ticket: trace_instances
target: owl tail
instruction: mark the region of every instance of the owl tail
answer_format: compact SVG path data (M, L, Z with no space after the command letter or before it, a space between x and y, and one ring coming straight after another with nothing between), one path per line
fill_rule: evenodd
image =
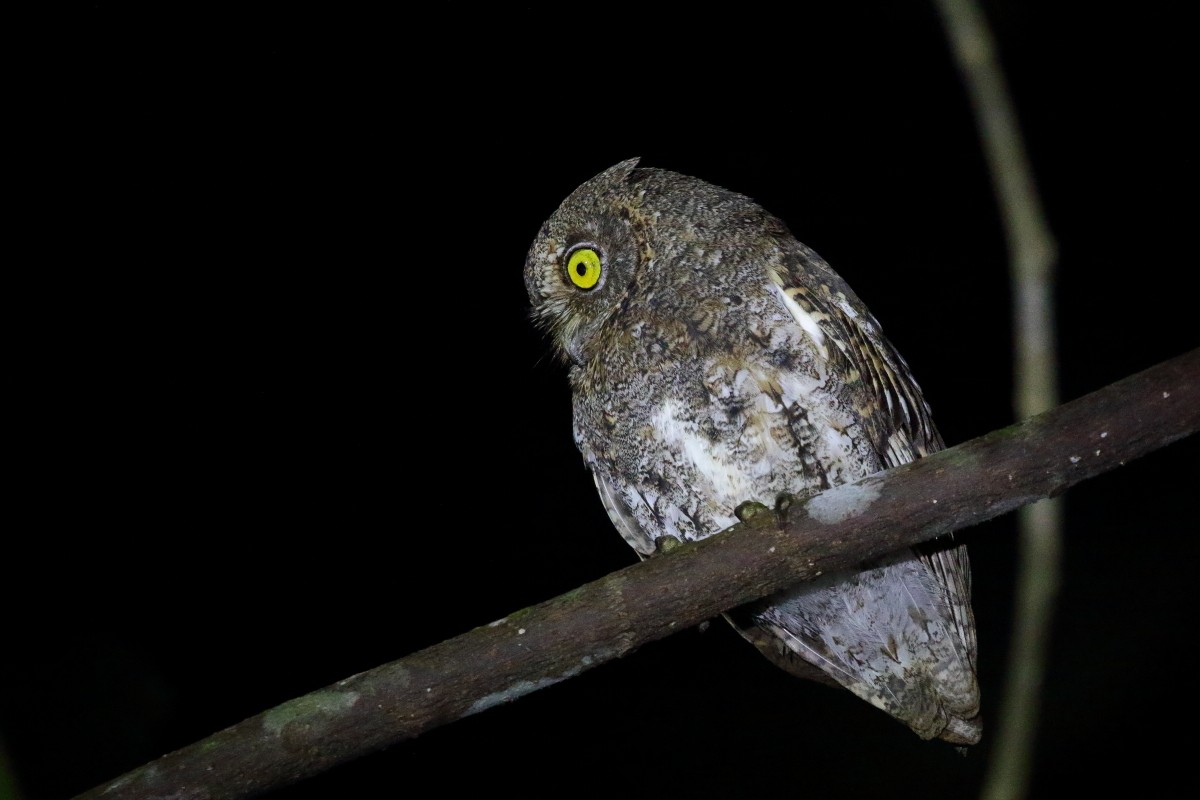
M781 593L731 615L731 622L773 662L799 677L844 687L906 724L923 739L939 738L961 746L978 743L982 730L975 666L974 632L968 597L958 596L966 584L945 581L945 560L909 551L859 572L841 572Z

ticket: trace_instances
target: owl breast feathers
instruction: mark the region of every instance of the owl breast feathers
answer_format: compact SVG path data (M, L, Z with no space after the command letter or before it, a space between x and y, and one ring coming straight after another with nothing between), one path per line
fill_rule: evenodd
M779 494L818 491L911 461L943 447L927 406L908 369L859 298L817 254L794 238L783 224L747 198L678 173L637 168L633 159L615 166L577 188L544 225L527 256L525 279L536 321L547 329L570 366L575 437L609 516L625 540L643 557L653 554L661 536L694 541L735 523L734 508L748 500L772 505ZM963 744L977 743L981 729L968 559L964 547L945 542L939 547L900 554L781 592L728 616L741 633L776 663L796 674L837 683L907 724L918 735Z

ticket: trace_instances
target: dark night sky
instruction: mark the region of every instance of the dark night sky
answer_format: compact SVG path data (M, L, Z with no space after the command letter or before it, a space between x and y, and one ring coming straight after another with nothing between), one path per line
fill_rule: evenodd
M45 165L61 227L46 251L57 303L38 325L38 373L16 387L38 446L26 462L20 493L37 512L13 529L5 572L12 640L0 667L0 731L27 799L63 798L292 697L452 636L630 564L635 557L609 524L571 440L567 375L529 324L521 268L538 226L576 185L623 158L694 175L756 198L834 265L869 305L922 384L946 441L955 444L1011 422L1009 303L1004 242L968 108L932 11L922 3L797 10L795 22L742 10L682 24L608 11L559 17L518 7L475 19L464 8L427 17L285 10L246 18L176 10L155 19L97 4L55 24L56 126ZM851 695L796 681L769 665L723 624L683 633L577 678L271 795L278 798L367 797L432 784L448 791L556 795L974 797L992 740L960 759L949 746L924 742ZM1190 283L1197 169L1193 73L1183 19L1147 11L1046 13L1038 2L989 3L1060 257L1059 296L1063 399L1070 399L1197 346ZM1068 492L1065 575L1047 682L1033 797L1130 780L1148 797L1192 776L1194 758L1168 726L1197 712L1183 652L1197 609L1187 568L1199 562L1190 500L1199 452L1195 437ZM985 718L996 720L1011 618L1015 521L1009 516L959 534L972 548Z

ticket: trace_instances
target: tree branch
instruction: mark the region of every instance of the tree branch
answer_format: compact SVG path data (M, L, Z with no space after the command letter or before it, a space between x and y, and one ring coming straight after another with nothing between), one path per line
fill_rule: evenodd
M1039 416L895 469L826 491L792 507L786 521L764 513L721 534L679 548L399 660L349 678L266 711L83 794L80 798L242 798L297 781L333 766L569 678L732 608L805 580L989 519L1067 488L1200 430L1200 353L1197 349Z

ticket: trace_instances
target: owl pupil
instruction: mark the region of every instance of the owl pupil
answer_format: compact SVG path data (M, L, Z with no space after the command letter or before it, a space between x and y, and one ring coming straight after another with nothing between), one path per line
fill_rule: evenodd
M585 276L587 269L586 265L582 263L577 263L576 270L577 274L581 277Z

